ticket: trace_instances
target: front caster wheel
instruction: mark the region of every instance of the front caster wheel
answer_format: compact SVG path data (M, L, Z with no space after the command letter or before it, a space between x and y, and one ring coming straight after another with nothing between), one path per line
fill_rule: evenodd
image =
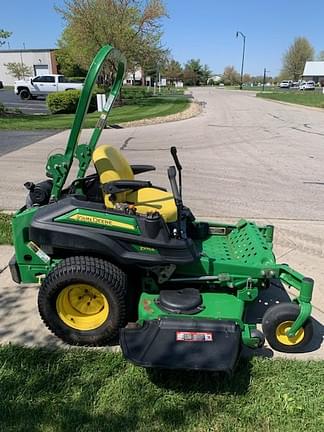
M288 353L295 353L302 352L310 341L312 339L313 333L312 321L309 319L305 322L302 328L300 328L295 336L289 337L287 333L298 316L300 310L298 305L293 303L280 303L269 308L264 315L262 322L262 330L270 346L275 350Z
M125 325L126 317L126 276L117 266L98 258L80 256L68 258L60 262L47 276L43 282L38 295L38 306L41 317L48 328L57 336L67 343L74 345L104 345L118 336L119 329Z

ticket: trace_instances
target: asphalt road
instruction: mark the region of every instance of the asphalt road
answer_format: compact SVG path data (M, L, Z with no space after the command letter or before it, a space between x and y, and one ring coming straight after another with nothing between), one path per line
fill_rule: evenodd
M15 95L13 88L11 89L0 89L0 102L3 103L6 108L13 109L20 109L23 113L28 114L44 114L48 113L45 98L41 98L30 100L25 101L21 100L19 96Z

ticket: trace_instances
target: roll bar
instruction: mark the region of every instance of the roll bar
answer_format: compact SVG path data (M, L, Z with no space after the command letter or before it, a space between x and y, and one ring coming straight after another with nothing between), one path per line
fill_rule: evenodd
M102 130L106 125L109 113L122 85L124 76L126 69L126 59L118 50L107 44L101 48L96 55L88 71L80 97L74 119L72 127L64 154L54 154L49 157L46 166L46 175L54 180L51 192L51 201L55 201L59 198L64 185L72 165L74 158L78 159L79 167L77 178L84 177L91 160L93 152L101 134ZM85 117L87 113L96 81L103 64L108 57L117 65L117 70L114 82L108 95L106 103L91 136L88 144L78 144L79 138Z

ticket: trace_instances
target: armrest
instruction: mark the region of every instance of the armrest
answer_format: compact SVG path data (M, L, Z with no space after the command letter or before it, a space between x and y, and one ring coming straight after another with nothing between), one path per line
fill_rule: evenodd
M135 175L146 172L150 171L154 171L156 168L154 166L150 165L131 165L131 169L132 169L134 175Z
M135 180L117 180L107 183L105 183L102 187L104 192L109 194L113 194L121 192L128 190L132 190L135 191L143 188L147 188L152 187L152 186L151 182L147 181Z

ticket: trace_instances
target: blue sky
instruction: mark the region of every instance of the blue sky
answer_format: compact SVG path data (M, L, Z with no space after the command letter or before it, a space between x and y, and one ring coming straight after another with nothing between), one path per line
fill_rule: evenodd
M323 27L324 23L324 2L308 4L300 0L293 0L264 2L253 0L244 1L234 0L230 1L204 0L165 0L170 18L163 20L164 28L163 43L172 50L173 57L183 63L190 58L200 58L203 63L207 63L214 72L221 73L226 65L233 65L239 70L241 58L242 39L235 39L235 32L240 29L246 36L246 57L245 70L253 74L262 74L264 66L274 76L279 73L283 54L296 36L304 36L308 38L317 52L324 49ZM18 0L2 1L6 5L1 7L0 26L13 32L9 42L11 48L23 47L23 42L27 48L40 48L55 47L58 38L64 26L64 22L54 9L54 4L61 5L63 0L34 0L28 3Z

